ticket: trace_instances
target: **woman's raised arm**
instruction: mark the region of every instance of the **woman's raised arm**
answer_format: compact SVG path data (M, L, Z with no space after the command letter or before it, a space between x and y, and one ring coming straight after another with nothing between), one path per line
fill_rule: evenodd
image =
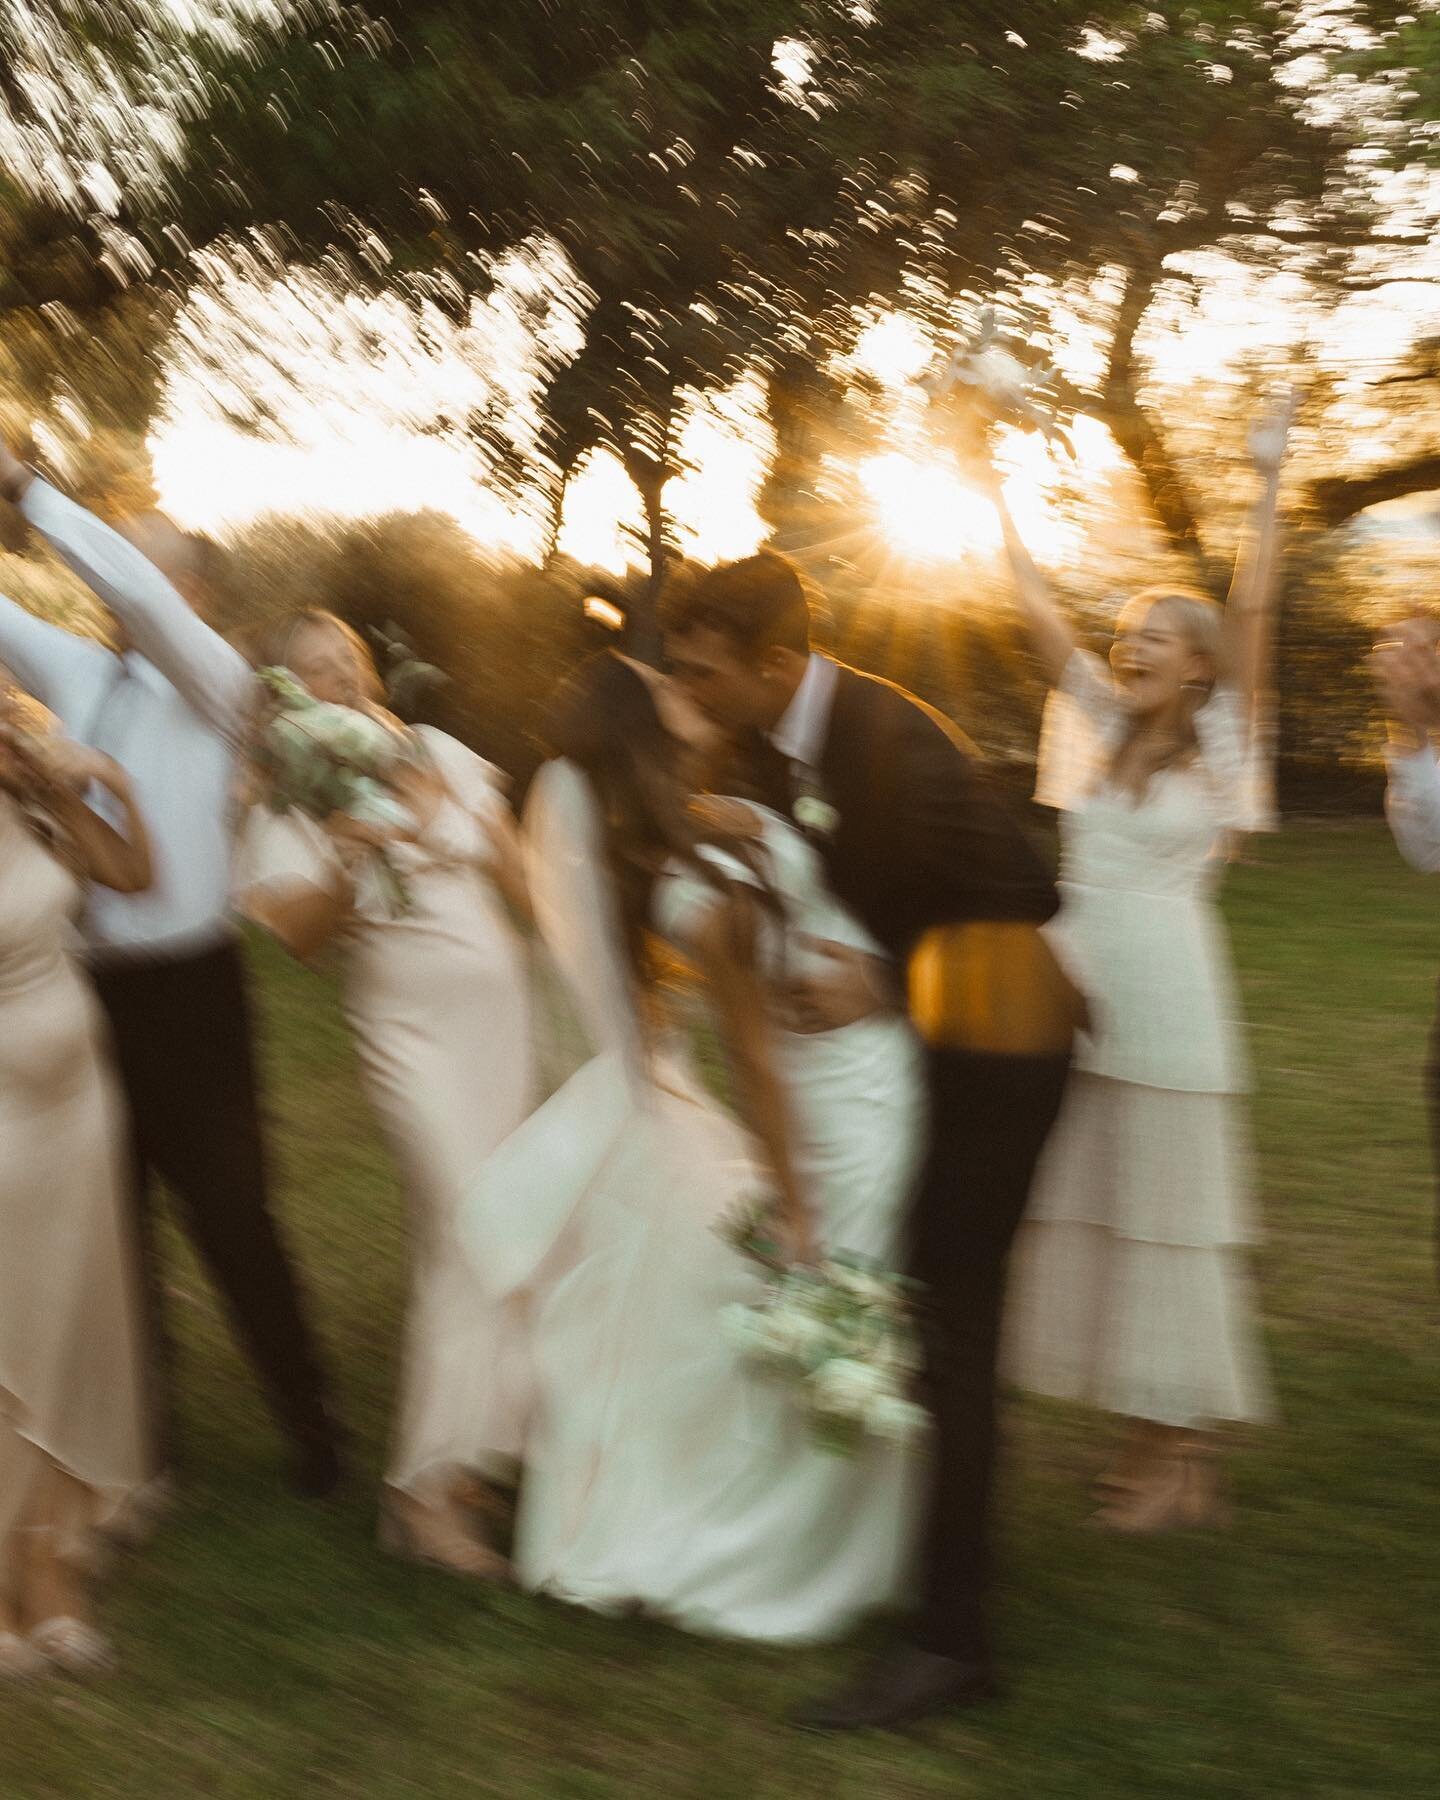
M1009 565L1021 614L1047 679L1052 686L1058 685L1077 646L1077 635L1060 606L1047 579L1038 568L1025 545L1005 499L997 471L987 463L989 496L995 506L1001 527L1006 558Z
M1239 696L1248 718L1257 695L1269 684L1273 647L1273 604L1280 561L1281 533L1279 515L1280 478L1298 397L1293 391L1252 425L1249 438L1250 454L1261 485L1241 541L1225 611L1225 679Z

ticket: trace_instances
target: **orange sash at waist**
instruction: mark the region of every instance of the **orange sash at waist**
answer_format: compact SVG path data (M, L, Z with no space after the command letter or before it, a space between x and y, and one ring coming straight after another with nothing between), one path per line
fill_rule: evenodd
M1001 1055L1038 1056L1066 1054L1085 1016L1085 1001L1060 966L1039 928L1032 924L987 922L938 926L922 938L911 956L908 973L909 1011L924 1041L935 1047Z

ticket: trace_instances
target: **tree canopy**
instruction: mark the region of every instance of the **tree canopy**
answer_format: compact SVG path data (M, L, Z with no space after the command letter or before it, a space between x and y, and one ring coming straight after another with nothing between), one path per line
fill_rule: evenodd
M783 545L859 558L832 468L925 428L852 355L868 324L899 313L932 346L963 333L986 304L1060 362L1058 400L1109 431L1176 566L1218 588L1236 499L1231 473L1247 390L1290 372L1308 383L1292 535L1307 571L1346 560L1334 532L1376 504L1440 487L1437 349L1398 297L1429 291L1440 85L1436 12L1360 0L1162 0L1157 4L1027 0L546 0L505 8L477 0L222 0L158 7L135 0L40 0L0 15L0 385L62 448L144 430L177 356L209 370L225 416L240 431L284 430L265 414L308 365L275 347L276 382L246 382L235 365L267 354L258 292L287 281L291 327L304 317L311 364L342 338L362 355L386 307L478 336L498 320L525 341L527 381L457 380L442 428L468 437L495 494L559 509L569 479L597 449L614 453L643 499L652 587L675 550L668 494L684 459L680 430L697 397L758 381L774 446L761 511ZM1242 293L1289 331L1215 381L1206 369L1176 377L1175 344ZM1391 331L1366 339L1368 307Z

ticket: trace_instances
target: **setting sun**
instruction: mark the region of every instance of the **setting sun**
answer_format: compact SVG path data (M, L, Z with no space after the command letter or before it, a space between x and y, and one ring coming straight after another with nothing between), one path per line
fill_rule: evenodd
M941 461L922 462L895 450L866 460L859 468L860 479L880 525L898 552L920 560L953 561L981 550L991 552L999 543L999 530L993 506L983 493L963 481Z

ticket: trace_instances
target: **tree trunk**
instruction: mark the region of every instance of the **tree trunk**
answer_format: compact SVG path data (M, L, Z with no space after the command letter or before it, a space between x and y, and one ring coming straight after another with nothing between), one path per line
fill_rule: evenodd
M559 555L559 542L563 527L564 508L573 466L561 467L551 500L546 524L544 548L542 555L542 567L549 570Z
M626 628L626 643L628 652L640 660L658 664L661 653L659 601L667 577L671 553L670 521L664 503L664 492L675 471L666 463L638 452L626 455L626 470L641 497L645 518L645 546L648 566L645 579L634 587Z
M824 537L824 503L818 492L821 455L816 416L825 396L822 379L810 364L794 364L774 369L767 384L767 415L775 436L775 454L756 508L770 529L769 546L788 555L802 556Z
M1197 505L1154 420L1139 402L1133 342L1163 273L1163 257L1129 269L1112 336L1101 417L1143 481L1154 515L1172 546L1191 565L1198 583L1212 593L1224 592L1224 573L1205 552Z

